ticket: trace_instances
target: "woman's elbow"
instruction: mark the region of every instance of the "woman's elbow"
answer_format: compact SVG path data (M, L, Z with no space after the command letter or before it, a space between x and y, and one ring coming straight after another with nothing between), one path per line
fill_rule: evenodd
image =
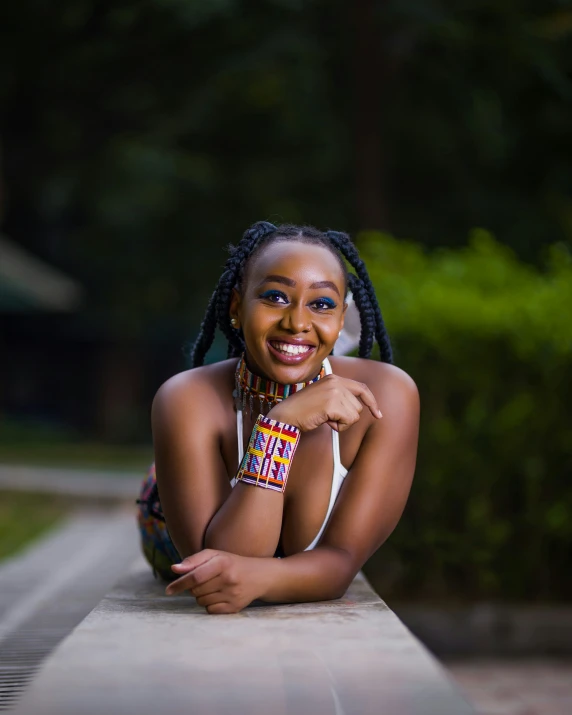
M356 564L350 553L342 549L327 547L335 556L335 562L327 580L327 600L333 600L342 598L350 586L359 570L359 568Z

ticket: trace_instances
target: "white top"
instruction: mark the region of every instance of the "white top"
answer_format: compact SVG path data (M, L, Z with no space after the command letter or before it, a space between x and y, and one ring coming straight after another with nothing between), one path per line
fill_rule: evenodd
M325 529L344 480L347 475L348 471L341 463L339 443L339 433L332 429L332 437L333 459L334 463L330 498L325 519L318 533L309 546L304 549L305 551L314 549L318 543ZM237 410L238 465L242 462L244 452L243 447L243 415L241 410ZM327 376L333 372L329 361L326 357L324 361L325 372ZM234 487L236 483L236 478L231 479L231 487Z

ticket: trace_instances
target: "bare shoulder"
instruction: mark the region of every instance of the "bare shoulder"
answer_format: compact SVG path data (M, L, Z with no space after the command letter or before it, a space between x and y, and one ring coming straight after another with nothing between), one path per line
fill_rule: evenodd
M414 381L405 371L394 365L373 360L351 357L340 356L330 358L333 372L341 376L361 382L367 385L377 399L382 411L385 405L389 404L393 405L397 404L418 411L419 401L419 395L417 387Z
M153 420L179 415L188 415L197 412L201 412L203 416L210 415L214 417L232 408L232 392L234 384L234 372L236 364L236 359L231 359L184 371L175 375L162 384L154 397L152 411Z

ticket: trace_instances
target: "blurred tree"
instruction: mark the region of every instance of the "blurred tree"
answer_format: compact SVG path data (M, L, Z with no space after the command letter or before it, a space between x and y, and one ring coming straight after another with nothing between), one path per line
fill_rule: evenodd
M349 229L384 227L432 245L462 243L471 225L486 225L527 260L536 260L541 247L572 235L572 142L568 128L571 123L572 7L563 0L499 2L436 0L361 0L351 4L318 0L218 0L206 4L183 0L60 0L55 7L39 0L5 3L0 11L0 124L8 199L5 231L82 279L90 289L89 316L122 337L180 329L198 319L224 256L219 250L255 219L302 221Z
M567 0L551 0L541 4L526 0L507 1L473 0L435 2L431 0L407 0L393 3L388 15L387 34L399 72L393 74L392 110L384 114L383 134L390 142L388 197L393 231L431 244L463 242L469 226L484 225L527 260L537 261L542 248L555 241L572 239L572 141L568 128L572 119L572 4Z

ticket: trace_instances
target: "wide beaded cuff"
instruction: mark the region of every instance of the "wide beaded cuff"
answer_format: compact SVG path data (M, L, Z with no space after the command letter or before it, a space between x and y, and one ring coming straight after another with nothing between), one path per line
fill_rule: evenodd
M300 437L300 430L293 426L259 415L253 428L248 446L235 479L253 485L284 492L290 468Z

